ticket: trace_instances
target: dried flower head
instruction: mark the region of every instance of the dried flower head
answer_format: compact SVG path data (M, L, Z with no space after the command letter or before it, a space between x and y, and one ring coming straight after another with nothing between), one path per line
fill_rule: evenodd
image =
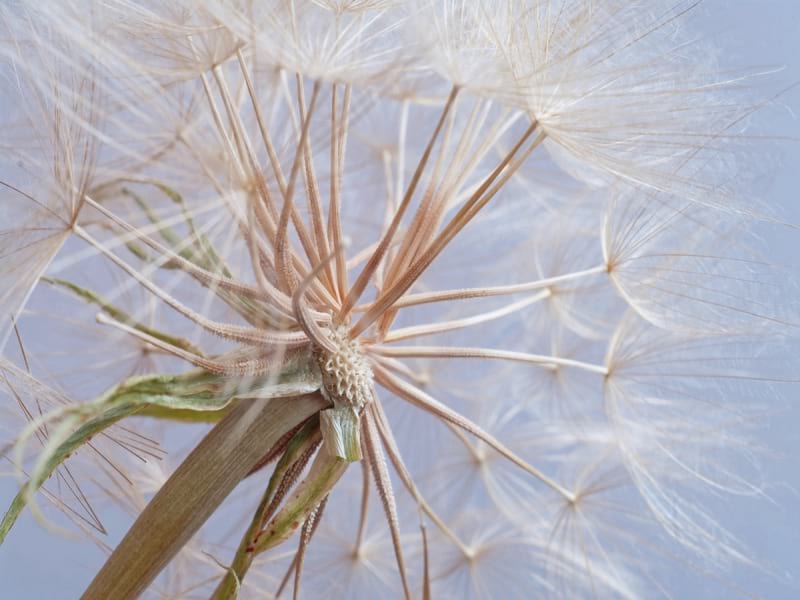
M753 561L712 511L714 495L759 496L753 428L765 386L791 384L783 341L799 324L796 307L782 295L792 282L748 241L750 228L768 213L740 193L739 130L760 104L743 98L748 76L724 74L683 26L697 3L602 0L318 0L220 1L73 0L0 8L11 119L3 166L0 244L0 385L22 413L3 450L22 485L0 524L2 542L26 505L45 523L54 509L97 539L106 531L95 503L107 499L137 517L88 586L83 598L278 596L285 590L322 597L640 597L652 581L669 590L669 563L708 572ZM161 467L166 446L178 457Z

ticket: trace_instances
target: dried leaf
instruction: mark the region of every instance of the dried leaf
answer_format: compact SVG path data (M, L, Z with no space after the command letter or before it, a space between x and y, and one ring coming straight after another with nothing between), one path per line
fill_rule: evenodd
M361 450L359 415L351 406L325 410L320 413L320 426L324 442L324 448L331 455L353 462L360 461L362 457Z

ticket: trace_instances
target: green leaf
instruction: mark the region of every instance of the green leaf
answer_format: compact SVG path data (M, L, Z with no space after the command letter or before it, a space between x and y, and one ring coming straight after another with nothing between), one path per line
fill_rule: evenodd
M230 278L231 274L207 237L197 229L181 195L174 190L160 183L151 183L174 202L181 207L184 219L191 235L189 238L178 234L174 229L165 225L143 198L128 188L122 188L121 193L132 198L152 224L157 227L158 233L171 249L185 259L211 272L219 272ZM164 268L172 268L168 262Z
M224 417L228 412L230 408L230 402L218 410L209 410L203 411L188 409L173 408L151 404L146 405L136 412L134 416L141 417L148 417L168 421L172 421L182 423L216 423Z
M184 219L191 235L187 237L179 234L173 229L165 225L160 218L141 196L127 188L121 190L122 194L131 197L148 219L157 229L160 236L170 249L184 259L209 272L221 274L226 277L232 277L232 273L215 249L208 237L198 230L181 195L171 188L158 182L149 182L182 208ZM280 325L260 303L222 289L214 289L215 293L233 309L250 323L264 323L276 327ZM149 255L141 248L135 245L129 249L142 260L150 260ZM164 269L181 268L176 262L167 260L160 265Z
M202 351L184 339L172 336L145 325L139 322L126 312L120 309L102 296L94 292L63 279L42 276L41 280L52 285L59 286L69 290L87 302L96 305L105 313L114 319L135 329L171 345L203 357Z
M195 242L195 249L202 255L204 260L207 261L208 270L219 272L228 277L231 277L231 273L222 260L205 234L198 230L186 204L181 194L169 187L161 183L153 182L152 184L168 197L171 201L180 206L185 220Z
M93 402L68 406L33 421L22 434L18 442L18 455L26 441L45 423L58 420L58 425L51 433L32 472L29 480L21 489L0 522L0 545L28 501L66 458L97 434L123 418L135 414L180 418L192 412L201 418L223 411L234 399L251 400L277 398L311 393L319 389L321 382L319 373L310 360L302 360L289 366L279 376L254 378L245 385L239 379L234 383L222 376L201 371L193 371L178 375L150 375L131 378L111 390Z
M86 442L95 434L105 429L123 417L133 413L135 408L125 404L112 407L96 418L90 420L78 428L62 442L51 448L52 442L61 438L66 424L61 425L51 436L39 464L32 474L30 479L20 490L15 497L0 523L0 545L2 543L31 497L54 471L73 451ZM73 417L68 423L77 422L77 418Z

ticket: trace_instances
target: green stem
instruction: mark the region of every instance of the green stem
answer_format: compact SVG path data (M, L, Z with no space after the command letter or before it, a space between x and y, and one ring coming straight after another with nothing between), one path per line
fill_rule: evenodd
M220 582L212 596L212 600L225 600L236 597L236 593L250 566L255 556L252 547L256 536L270 517L275 508L273 501L278 486L292 466L321 439L319 428L319 418L316 416L311 419L293 436L277 464L268 484L267 488L255 512L250 525L242 538L230 567L224 578Z
M326 403L319 393L266 401L242 401L209 432L172 475L143 511L82 596L83 600L128 599L140 596L163 569L201 527L240 482L275 444L289 431L325 407Z

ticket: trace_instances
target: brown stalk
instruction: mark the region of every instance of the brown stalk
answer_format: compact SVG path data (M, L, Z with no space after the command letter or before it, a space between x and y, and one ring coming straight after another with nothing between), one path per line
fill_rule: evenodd
M298 549L294 562L293 560L295 575L293 597L294 600L299 600L300 587L303 564L306 550L317 527L321 521L329 496L326 496L319 505L309 516L303 525L300 536Z
M430 570L429 567L429 556L427 534L424 524L420 525L423 547L423 600L431 600Z
M280 457L295 434L299 431L303 424L300 424L285 433L278 441L247 474L248 477L252 475Z
M361 504L359 514L359 523L356 536L356 541L354 547L354 555L358 555L362 544L366 525L369 501L370 489L370 475L369 466L366 461L361 460L362 470L362 493Z
M243 166L247 166L249 170L246 175L251 178L257 171L257 162L250 142L246 133L246 129L241 119L241 116L235 106L225 79L224 72L217 64L212 70L214 78L221 95L230 126L241 160Z
M409 584L407 578L400 537L396 503L384 455L380 446L380 439L373 415L367 411L361 417L363 453L368 458L384 509L391 534L397 564L406 600L411 598Z
M74 229L76 235L92 245L145 288L172 308L201 327L216 335L236 341L261 346L265 344L280 344L297 345L303 343L305 336L300 332L294 332L278 330L272 331L257 328L226 324L211 320L177 300L117 256L89 234L81 226L76 225Z
M604 264L592 268L524 283L506 285L456 289L439 291L424 292L406 295L396 301L393 308L402 308L430 303L481 298L503 295L510 295L542 289L590 275L607 272L608 267ZM371 305L365 305L366 310Z
M206 435L153 498L106 562L82 596L82 600L126 600L138 597L207 520L238 484L287 431L325 407L326 403L319 393L278 399L267 402L241 402Z
M86 203L94 208L117 225L134 235L136 239L146 244L161 256L169 258L169 263L173 263L206 287L215 287L251 298L261 300L273 300L271 296L266 296L261 290L231 278L210 271L193 263L162 244L89 197L85 196Z
M225 575L219 582L211 598L215 600L223 600L229 598L235 591L238 584L243 580L255 557L254 545L264 526L273 515L316 451L321 441L318 426L318 419L312 418L299 428L287 445L270 478L268 485L245 533L242 538L228 570Z
M536 303L550 296L550 292L547 290L517 301L494 310L459 319L419 325L396 329L383 336L383 342L387 343L461 329L489 322L517 312L532 304Z
M246 65L240 48L237 52L237 57L241 72L248 91L265 148L266 148L272 169L277 181L282 195L285 195L287 186L286 182L275 147L270 136L256 93L249 70Z
M489 360L500 360L514 362L520 362L535 365L550 369L562 366L567 367L572 367L605 376L610 370L605 366L564 357L533 354L515 351L473 347L449 346L381 346L377 345L370 348L375 352L385 356L409 358L436 358L440 359L453 358L473 358Z
M266 124L249 71L244 61L244 57L239 49L237 56L239 64L255 114L262 140L267 151L268 157L281 194L285 199L289 193L289 187L284 174L273 142ZM292 222L308 259L314 265L316 253L310 237L296 208L293 206L291 212ZM292 250L293 262L297 264L299 259ZM319 84L315 82L314 88L317 89ZM296 163L296 160L293 164L293 170Z
M205 73L201 73L200 78L202 85L215 126L221 142L226 149L229 156L235 159L235 163L237 168L242 175L245 175L245 170L239 155L236 151L225 127L211 88Z
M417 246L425 241L419 233L425 229L425 225L431 218L430 214L433 210L433 205L441 200L441 195L436 185L438 174L443 158L448 146L454 119L451 118L444 140L440 148L437 160L431 174L427 188L410 224L398 251L387 271L386 284L390 285L394 283L398 273L410 261ZM475 110L473 110L463 131L470 132ZM459 150L470 135L463 135L458 145ZM451 161L446 170L446 174L450 172L456 161Z

